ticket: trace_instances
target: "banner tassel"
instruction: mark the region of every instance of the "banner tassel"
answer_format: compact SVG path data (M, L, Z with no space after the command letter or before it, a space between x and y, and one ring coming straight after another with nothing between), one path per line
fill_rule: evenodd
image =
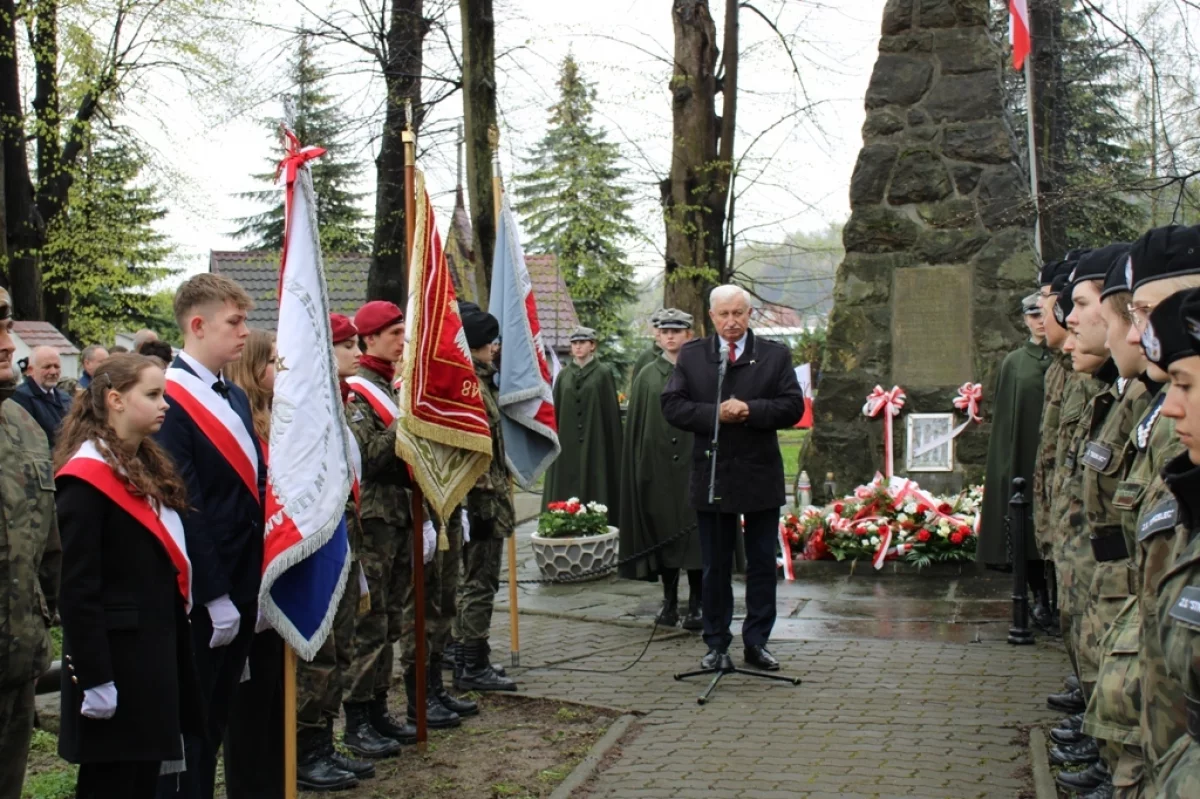
M446 552L450 550L450 545L448 537L443 526L443 530L439 531L437 549L441 552Z

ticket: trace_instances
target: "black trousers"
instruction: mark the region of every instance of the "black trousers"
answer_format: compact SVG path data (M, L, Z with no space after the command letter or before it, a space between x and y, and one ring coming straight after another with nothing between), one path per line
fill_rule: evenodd
M239 683L235 691L224 739L224 762L227 799L283 799L284 789L283 758L283 640L273 629L255 634L249 657L250 680Z
M709 648L727 650L733 640L730 630L734 605L731 581L738 534L738 514L697 511L703 563L703 605L704 639ZM772 509L743 514L745 525L744 543L746 559L746 614L742 631L744 645L748 647L766 645L776 617L776 541L778 529L778 510Z
M127 761L120 762L84 763L78 768L75 799L152 799L156 794L161 763L157 761Z
M245 606L238 604L241 617L238 635L230 645L213 649L209 647L212 634L211 620L206 609L202 607L194 608L190 618L196 670L201 693L201 704L206 712L206 735L184 735L186 771L181 774L165 775L159 779L158 799L212 799L214 794L217 755L228 721L234 693L240 681L253 640L257 613L256 603Z

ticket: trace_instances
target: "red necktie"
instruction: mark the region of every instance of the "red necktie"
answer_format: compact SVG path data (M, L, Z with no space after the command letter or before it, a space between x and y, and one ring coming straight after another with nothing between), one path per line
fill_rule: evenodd
M736 360L736 344L731 344L729 350L729 362L733 364Z

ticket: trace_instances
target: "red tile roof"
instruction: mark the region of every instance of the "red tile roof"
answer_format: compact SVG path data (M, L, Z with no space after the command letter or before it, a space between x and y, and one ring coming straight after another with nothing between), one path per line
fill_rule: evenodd
M58 329L48 322L38 321L14 321L13 326L13 332L31 349L41 346L49 346L55 348L60 355L76 355L80 352Z
M526 254L526 265L531 279L544 341L556 350L570 350L569 335L580 324L574 304L558 266L556 256L552 254L541 255Z

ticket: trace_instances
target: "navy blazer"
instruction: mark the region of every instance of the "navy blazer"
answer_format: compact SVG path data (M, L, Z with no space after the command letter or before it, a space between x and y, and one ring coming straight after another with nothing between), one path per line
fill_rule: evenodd
M63 420L71 408L71 396L57 387L48 393L39 386L35 386L33 380L30 378L23 381L14 391L13 400L31 414L46 434L52 452Z
M259 497L253 497L239 474L183 409L173 402L155 439L170 455L187 486L190 511L182 515L189 558L192 563L194 604L200 605L227 594L240 606L257 600L261 577L265 515L259 498L265 495L267 471L260 444L254 431L249 400L239 387L229 381L229 401L253 439L258 459ZM195 374L185 361L177 357L171 366Z

